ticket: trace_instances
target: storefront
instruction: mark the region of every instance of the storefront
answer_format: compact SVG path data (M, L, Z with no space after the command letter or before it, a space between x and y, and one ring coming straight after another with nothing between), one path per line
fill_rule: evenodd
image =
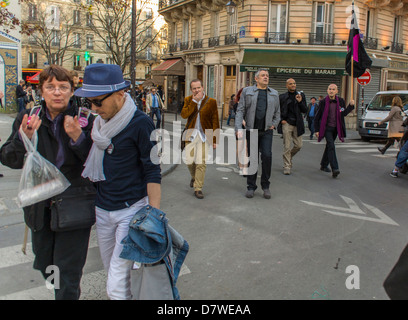
M344 67L346 51L340 51L327 52L317 51L302 51L280 50L267 50L245 49L243 61L240 67L240 72L251 72L251 83L254 83L254 74L260 68L268 69L270 78L269 85L281 94L287 91L286 84L287 79L292 78L296 81L298 90L304 93L309 103L311 97L325 96L327 93L327 88L329 84L333 83L338 86L340 94L342 93L344 77L346 75Z
M151 70L153 83L155 79L159 82L163 83L164 94L165 98L165 102L167 107L167 111L172 112L179 112L182 106L184 101L185 79L185 73L184 60L180 58L170 59L163 61L160 65Z

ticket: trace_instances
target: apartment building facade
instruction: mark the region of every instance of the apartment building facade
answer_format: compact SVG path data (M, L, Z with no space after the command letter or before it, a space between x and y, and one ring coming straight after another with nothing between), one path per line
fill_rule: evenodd
M130 78L130 45L131 37L130 26L131 8L129 7L122 16L118 16L113 8L109 8L108 2L101 1L97 3L92 0L34 0L30 2L22 2L22 11L25 22L47 30L46 34L40 35L36 32L31 36L23 36L22 41L22 60L23 68L42 69L52 63L59 64L70 70L77 70L81 78L86 66L93 63L103 63L110 64L117 63L113 57L118 54L123 55L120 61L127 65L124 69L125 77ZM137 12L137 57L136 74L137 84L141 83L150 76L150 69L158 64L167 44L166 36L167 32L164 20L157 12L158 6L158 0L138 0L136 8ZM116 26L116 21L124 20L126 24L123 24L121 31ZM131 4L131 1L124 0L122 5Z
M351 16L351 1L336 0L326 1L290 0L286 1L256 0L240 0L235 2L226 0L160 0L159 13L163 15L169 27L169 44L167 58L178 58L183 60L185 67L185 91L189 92L188 84L191 79L198 78L202 79L207 93L217 99L221 114L226 117L230 96L242 87L253 84L255 71L260 67L267 68L270 73L270 86L282 93L286 91L285 83L288 78L295 78L298 89L304 91L308 100L313 96L326 95L327 84L334 83L339 86L341 95L350 99L351 80L344 67ZM371 70L372 80L365 88L365 100L381 89L408 89L408 23L407 19L408 3L400 0L355 0L355 9L362 38L367 51L373 62ZM356 99L360 101L360 87L354 80Z

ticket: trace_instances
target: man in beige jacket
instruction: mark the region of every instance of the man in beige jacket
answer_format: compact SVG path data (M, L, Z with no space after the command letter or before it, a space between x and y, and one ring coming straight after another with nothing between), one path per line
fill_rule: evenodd
M157 88L153 87L150 93L146 95L146 113L149 114L153 121L154 115L156 115L157 122L156 125L156 129L160 128L161 120L161 109L164 109L164 104L160 96L157 92Z

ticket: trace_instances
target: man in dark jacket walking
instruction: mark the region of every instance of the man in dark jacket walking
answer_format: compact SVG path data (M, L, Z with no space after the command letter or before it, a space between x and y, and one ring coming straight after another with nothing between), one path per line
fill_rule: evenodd
M337 135L343 143L346 136L346 131L344 117L348 115L354 108L354 100L351 100L348 106L346 107L344 99L337 96L338 90L337 85L333 84L330 84L327 91L328 95L323 99L319 101L319 106L315 118L314 127L315 125L315 133L319 143L324 137L326 140L326 146L320 165L321 165L320 170L326 172L330 172L328 165L330 164L333 178L336 178L340 174L335 148L335 142Z
M301 137L305 131L302 113L306 113L307 109L306 98L303 92L296 91L296 83L294 79L287 79L286 86L288 91L279 96L280 103L281 122L277 131L283 135L283 140L284 148L283 152L284 174L288 176L291 172L292 164L292 160L294 156L302 147L303 142Z

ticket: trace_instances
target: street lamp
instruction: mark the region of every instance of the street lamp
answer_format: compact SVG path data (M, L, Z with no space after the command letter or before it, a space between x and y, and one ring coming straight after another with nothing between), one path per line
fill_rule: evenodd
M230 15L234 14L236 9L236 4L231 0L226 4L227 13Z

